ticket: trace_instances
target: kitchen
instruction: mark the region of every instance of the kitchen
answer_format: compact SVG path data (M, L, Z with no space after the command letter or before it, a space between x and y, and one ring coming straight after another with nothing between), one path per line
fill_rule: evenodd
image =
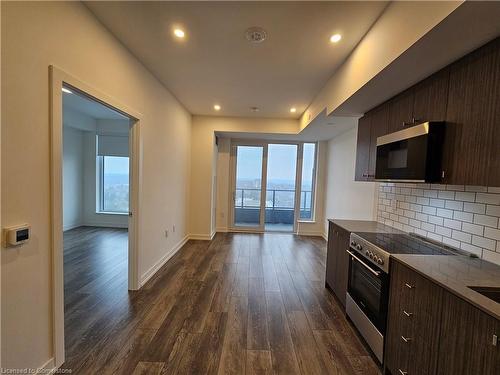
M325 286L333 293L344 308L347 315L387 374L498 374L500 370L500 267L494 251L498 251L499 235L498 206L500 202L500 129L497 125L500 112L500 39L497 38L421 81L366 113L359 121L358 127L355 177L357 181L378 181L377 221L329 219L328 249Z

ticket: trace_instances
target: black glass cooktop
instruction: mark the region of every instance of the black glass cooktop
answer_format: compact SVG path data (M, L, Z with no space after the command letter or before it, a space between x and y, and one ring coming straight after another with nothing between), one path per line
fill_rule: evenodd
M356 232L356 234L371 243L391 254L412 254L435 255L456 255L453 250L427 242L417 237L408 234L382 233Z

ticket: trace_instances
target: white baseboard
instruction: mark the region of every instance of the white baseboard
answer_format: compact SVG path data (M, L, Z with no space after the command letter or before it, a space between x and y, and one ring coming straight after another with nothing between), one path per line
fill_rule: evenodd
M54 358L50 358L50 359L37 369L36 374L49 374L56 373L54 372L58 369L55 365Z
M324 232L320 231L301 231L296 234L303 236L318 236L324 238Z
M189 239L190 238L186 235L182 240L169 251L157 262L141 276L139 288L141 288L147 281L151 279L162 266L174 255L184 246Z
M222 227L220 228L216 228L216 232L225 233L229 232L229 229L226 227Z
M93 222L86 222L80 225L83 226L98 227L115 228L128 228L128 224L113 223Z
M79 222L81 223L76 223L70 224L63 226L63 231L66 231L77 228L84 225L82 224L84 223Z
M206 241L212 240L214 235L215 235L215 231L214 233L209 235L205 234L190 234L189 237L190 240L208 240Z

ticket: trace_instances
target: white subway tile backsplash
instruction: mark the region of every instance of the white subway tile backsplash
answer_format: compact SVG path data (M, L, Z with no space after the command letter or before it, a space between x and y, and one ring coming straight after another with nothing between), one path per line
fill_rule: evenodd
M476 193L468 192L456 192L455 197L456 200L462 201L475 202L476 197Z
M425 222L421 224L421 229L426 231L434 233L435 229L435 226L436 225Z
M499 219L496 217L487 215L483 215L475 214L474 217L474 223L495 228L497 228Z
M445 206L445 201L441 199L437 199L431 198L429 204L429 205L433 207L444 208Z
M488 188L483 186L465 186L465 191L470 192L487 192Z
M386 183L380 185L377 217L383 223L408 232L414 232L445 244L472 252L486 259L500 264L500 188L490 188L474 186L406 183L402 184Z
M497 241L500 241L500 230L491 228L485 227L484 232L484 236L487 238L493 239Z
M462 226L462 231L480 236L482 236L484 231L484 227L480 225L473 224L467 223L463 223Z
M455 192L453 191L439 191L438 194L438 198L443 199L448 199L452 200L455 199Z
M464 202L451 200L446 200L445 203L444 207L448 209L458 210L462 211L464 206Z
M472 244L476 245L489 250L495 251L496 247L496 241L491 239L486 238L481 236L474 235L472 239Z
M454 211L453 217L456 221L457 220L468 222L473 222L473 215L474 214L461 211Z
M462 227L462 222L456 220L448 219L444 219L444 226L448 228L456 229L460 230Z
M497 218L500 217L500 206L494 205L487 205L486 207L486 211L484 212L477 212L480 213L486 213L487 215L496 216Z
M429 216L428 220L429 222L430 223L442 226L444 221L444 219L436 216Z
M437 211L436 215L442 217L447 218L452 218L453 216L453 211L451 210L438 208Z
M500 205L500 194L486 193L477 193L476 198L476 202L481 203L483 203L495 205Z
M466 212L476 213L480 214L484 214L486 211L486 206L485 204L475 203L464 202L463 205L463 210ZM500 211L499 214L498 216L500 216Z
M439 226L436 226L436 233L443 236L451 237L452 230L451 229Z
M469 243L471 243L472 239L472 235L467 233L462 232L457 230L453 230L452 233L452 238L459 241Z

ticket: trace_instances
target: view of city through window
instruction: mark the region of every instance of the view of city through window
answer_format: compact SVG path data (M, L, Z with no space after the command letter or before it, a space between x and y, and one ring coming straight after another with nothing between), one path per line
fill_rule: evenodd
M293 224L293 214L295 203L296 166L297 156L297 145L287 144L268 144L266 193L265 204L266 211L265 220L266 224L270 223ZM235 224L245 224L258 225L260 208L263 148L262 146L237 146L237 152L235 206ZM300 203L300 218L305 219L312 219L312 204L315 156L315 143L306 143L304 147L301 194Z
M113 212L128 213L129 209L129 157L102 156L103 160L102 167L103 167L101 192L102 196L102 211L107 212Z

